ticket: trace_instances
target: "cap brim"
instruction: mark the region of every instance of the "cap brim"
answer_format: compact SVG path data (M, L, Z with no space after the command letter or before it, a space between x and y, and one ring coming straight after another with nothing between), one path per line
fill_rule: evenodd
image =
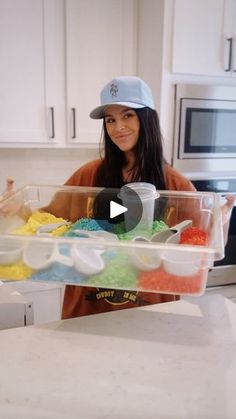
M89 115L91 119L100 119L104 118L104 114L105 110L108 106L115 105L127 106L128 108L139 109L146 107L145 105L131 102L112 102L112 103L104 105L99 106L92 110Z

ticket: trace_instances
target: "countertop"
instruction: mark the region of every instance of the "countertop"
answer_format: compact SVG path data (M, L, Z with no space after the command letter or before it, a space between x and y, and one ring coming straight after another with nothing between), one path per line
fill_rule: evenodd
M50 323L40 326L31 326L0 331L0 358L1 362L0 395L0 419L16 419L145 419L197 419L201 418L226 419L236 417L236 305L221 295L212 295L175 302L90 316Z

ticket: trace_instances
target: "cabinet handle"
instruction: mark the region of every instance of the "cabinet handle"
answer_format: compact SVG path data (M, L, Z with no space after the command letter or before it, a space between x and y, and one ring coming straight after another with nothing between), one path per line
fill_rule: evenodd
M224 68L225 72L231 71L232 59L232 48L233 38L228 38L225 40L227 44L225 45L224 64L225 62Z
M71 129L71 138L74 139L76 138L76 108L72 107L74 108L71 108L72 114Z
M232 57L232 68L235 73L236 71L236 38L234 38L233 41Z
M50 127L49 132L50 130L49 138L55 138L55 129L54 112L54 107L49 107L50 117Z

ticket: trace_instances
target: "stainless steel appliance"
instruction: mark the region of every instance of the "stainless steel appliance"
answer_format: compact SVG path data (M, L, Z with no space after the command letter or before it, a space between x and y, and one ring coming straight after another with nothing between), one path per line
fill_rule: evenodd
M175 119L173 157L172 163L174 167L184 172L215 171L232 170L236 171L236 86L195 85L189 84L177 84L175 87Z

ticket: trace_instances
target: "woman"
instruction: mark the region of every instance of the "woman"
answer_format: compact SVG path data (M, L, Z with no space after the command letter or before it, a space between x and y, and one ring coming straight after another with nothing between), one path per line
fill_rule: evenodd
M150 89L144 81L137 77L117 77L105 86L101 93L101 104L90 113L90 117L94 119L103 119L103 132L104 154L103 158L86 164L73 174L67 181L65 185L93 186L119 188L127 183L141 181L152 183L160 190L172 190L195 191L194 187L188 180L166 163L163 155L162 140L159 121ZM129 292L122 290L105 290L93 288L74 286L67 286L65 292L62 318L67 318L139 306L177 300L179 296L141 292Z

